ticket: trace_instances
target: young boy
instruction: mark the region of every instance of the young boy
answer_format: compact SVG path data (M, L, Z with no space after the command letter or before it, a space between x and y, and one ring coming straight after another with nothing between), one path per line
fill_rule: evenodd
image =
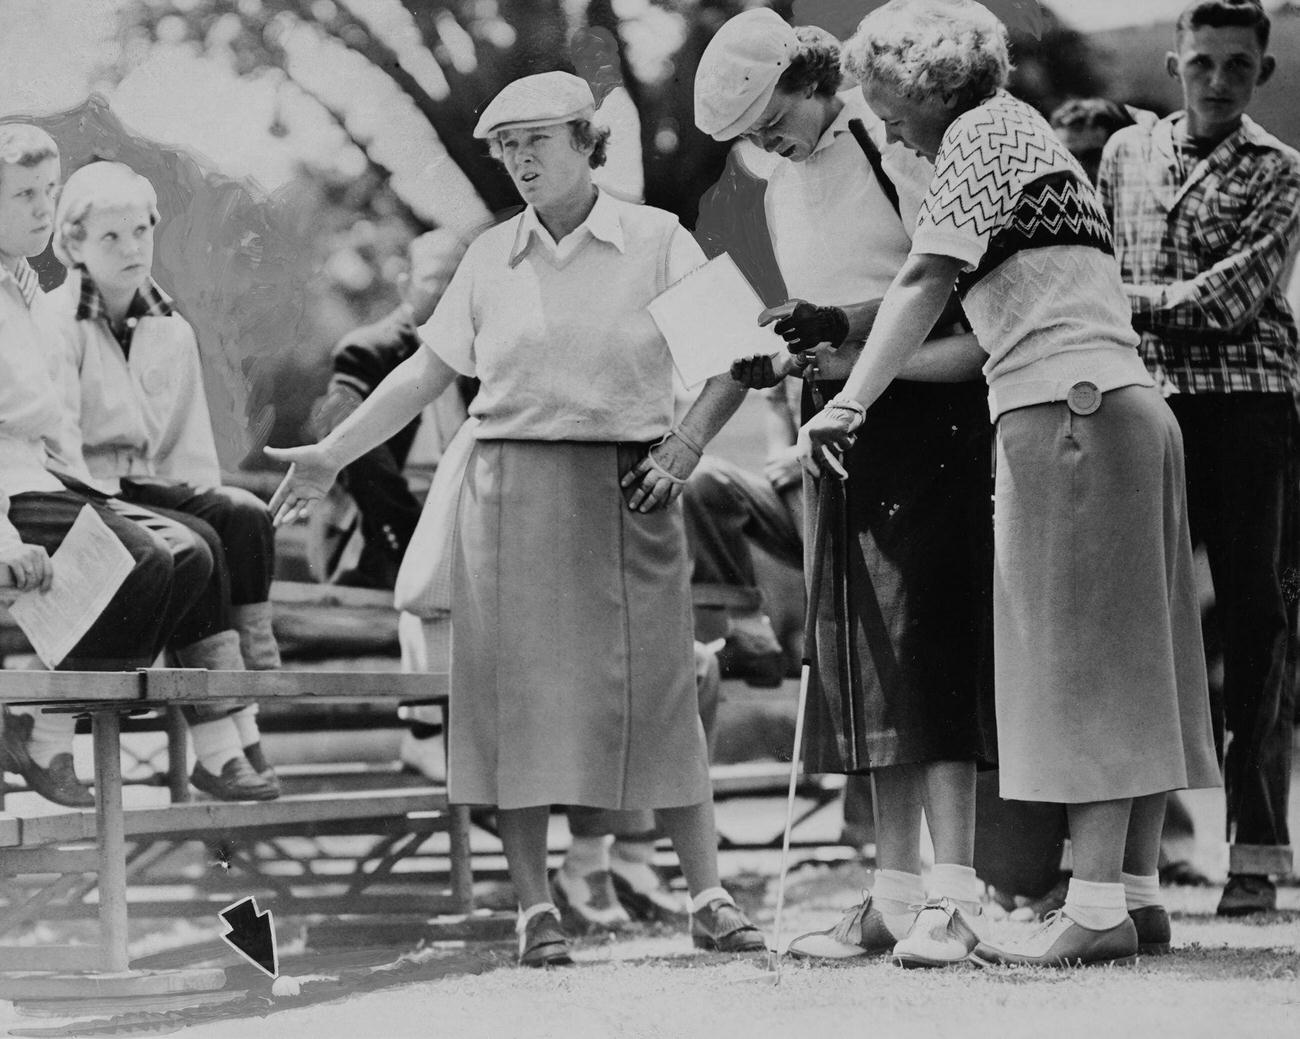
M222 591L213 609L178 628L188 636L173 653L182 666L229 670L279 668L268 597L274 562L274 536L266 507L247 491L219 486L220 471L204 393L197 345L192 329L151 278L154 228L158 220L156 194L150 182L119 162L94 162L72 173L63 187L55 215L54 250L70 271L67 281L49 296L65 383L65 407L95 488L178 520L203 538L212 551ZM262 753L254 706L233 712L216 704L186 709L199 760L191 782L220 798L248 785L247 793L267 800L279 791L275 776ZM238 743L208 752L205 734L211 725L229 734L231 718Z
M66 447L53 352L45 345L39 323L46 302L26 257L41 253L49 240L60 173L58 147L44 131L26 124L0 125L0 562L19 591L48 590L60 577L51 558L84 506L92 507L132 555L136 565L92 626L59 667L64 670L127 670L149 665L172 635L177 619L187 612L211 576L211 559L204 547L156 517L118 505L106 497L68 487L55 471L79 472L75 452ZM22 774L32 789L58 804L86 808L95 802L76 776L71 753L74 721L71 715L5 708L0 733L0 769Z
M1269 81L1276 63L1268 51L1270 20L1256 0L1201 0L1185 9L1176 23L1175 50L1166 55L1167 72L1181 83L1185 108L1152 126L1127 127L1110 140L1103 158L1099 185L1114 228L1115 244L1144 358L1168 398L1184 434L1191 533L1208 551L1224 645L1223 703L1215 705L1217 720L1231 736L1224 765L1230 845L1229 879L1217 909L1230 916L1273 910L1277 901L1272 876L1291 870L1287 809L1294 702L1294 635L1296 628L1296 394L1300 387L1297 329L1280 281L1300 221L1300 156L1246 116L1255 88ZM1151 898L1154 878L1125 878L1132 899Z

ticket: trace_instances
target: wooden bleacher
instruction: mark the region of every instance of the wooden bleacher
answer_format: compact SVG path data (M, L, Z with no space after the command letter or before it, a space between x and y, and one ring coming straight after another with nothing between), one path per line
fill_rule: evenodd
M415 912L427 917L469 913L473 907L468 810L448 804L445 787L388 774L378 789L371 768L360 784L344 764L324 790L285 794L273 802L191 801L186 772L184 726L175 722L181 705L203 702L257 702L279 717L311 717L328 708L367 708L391 725L399 702L446 703L447 675L339 671L211 672L202 670L155 668L129 672L0 671L0 703L37 706L88 717L91 725L96 808L75 811L52 805L34 812L0 811L0 876L6 897L0 907L0 936L40 919L95 913L100 939L93 945L0 947L0 971L127 972L128 885L143 871L183 844L197 841L219 851L230 883L224 892L191 887L170 901L151 900L135 907L155 915L216 914L231 901L228 892L257 893L260 906L282 912L347 914ZM120 743L123 717L151 711L161 723L170 718L166 790L140 791L124 806ZM391 600L381 594L319 588L318 595L277 584L277 593L306 608L376 611L382 600L391 614ZM433 874L396 874L396 868L441 834L446 846L437 852L438 885L425 883ZM284 850L289 841L368 837L359 850L323 853L314 844L306 857ZM394 880L402 880L401 891L382 890ZM157 984L156 971L141 983ZM423 883L413 894L412 878Z

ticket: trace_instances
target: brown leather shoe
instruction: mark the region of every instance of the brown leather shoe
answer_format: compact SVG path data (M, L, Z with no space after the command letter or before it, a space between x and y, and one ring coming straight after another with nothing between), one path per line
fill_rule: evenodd
M3 710L3 726L0 730L0 768L21 775L32 790L48 800L67 807L82 808L94 807L95 802L89 788L77 778L71 753L57 753L46 767L38 766L30 755L28 747L35 719L30 715Z
M244 748L244 754L250 765L260 778L275 789L277 798L282 791L278 776L266 758L259 741Z
M1276 911L1277 889L1272 880L1266 875L1241 873L1229 875L1216 910L1217 916L1236 917Z
M823 930L805 933L791 940L786 951L792 958L818 961L844 960L884 955L892 952L898 940L888 928L880 911L874 906L871 894L866 892L863 902L848 909L834 926Z
M705 950L729 953L767 952L767 946L764 936L733 902L718 897L702 908L693 912L691 919L691 933L694 946Z
M268 783L254 770L242 754L231 759L224 766L220 776L215 776L198 762L189 780L199 790L217 799L229 801L271 801L279 796L279 786Z
M1103 964L1128 965L1135 962L1138 949L1138 938L1134 922L1128 915L1116 926L1101 930L1086 928L1072 920L1064 910L1050 913L1044 923L1030 934L995 945L982 941L973 949L972 958L983 965L1023 965L1069 967Z
M557 910L550 910L536 914L530 919L520 935L518 964L531 967L563 966L572 964L569 941L561 925Z
M1128 910L1129 917L1133 921L1138 937L1138 950L1140 954L1152 956L1168 954L1171 950L1171 929L1169 916L1165 907L1157 905Z

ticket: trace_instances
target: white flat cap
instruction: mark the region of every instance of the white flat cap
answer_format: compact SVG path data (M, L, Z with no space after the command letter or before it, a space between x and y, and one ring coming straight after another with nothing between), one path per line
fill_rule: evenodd
M501 90L486 106L474 130L474 137L483 139L498 131L517 127L552 125L593 116L595 109L594 96L588 82L577 76L560 70L526 76L515 80Z
M709 43L700 59L694 82L695 121L698 128L720 142L729 140L748 130L769 102L781 75L800 46L793 28L771 9L757 8L742 12L725 22Z

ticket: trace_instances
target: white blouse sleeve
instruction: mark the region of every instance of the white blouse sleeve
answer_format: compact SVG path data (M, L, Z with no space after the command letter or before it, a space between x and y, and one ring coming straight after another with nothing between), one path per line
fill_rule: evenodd
M460 374L471 377L476 375L475 341L476 331L473 302L474 269L483 261L483 250L471 246L464 257L430 318L417 331L424 348L430 349L444 362Z
M192 327L179 314L165 320L176 325L175 361L178 378L177 393L166 416L156 444L152 445L154 466L157 476L186 482L199 487L220 486L220 469L204 387L199 349Z

